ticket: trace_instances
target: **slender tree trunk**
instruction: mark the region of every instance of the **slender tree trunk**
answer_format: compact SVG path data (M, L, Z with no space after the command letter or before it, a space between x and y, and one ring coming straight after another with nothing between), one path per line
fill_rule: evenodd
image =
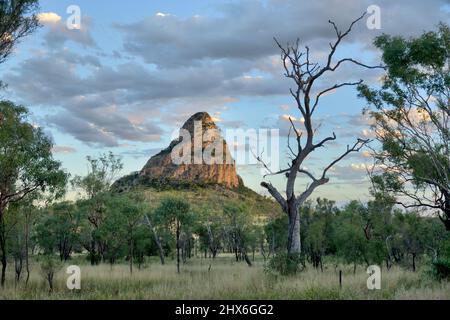
M416 272L416 255L414 252L412 255L412 264L413 272Z
M177 259L177 272L180 273L180 225L179 221L177 221L176 234L176 241Z
M16 257L14 262L15 266L15 287L19 283L21 278L23 266L23 253L21 252L19 256Z
M6 279L6 274L7 262L5 250L5 245L4 247L3 241L1 241L2 259L2 264L1 281L1 287L4 287Z
M249 267L252 267L252 263L246 252L245 248L242 248L241 250L243 258Z
M191 259L192 259L192 240L190 237L188 244L188 258Z
M6 245L6 238L4 222L2 213L0 210L0 247L2 258L1 260L2 264L1 281L0 280L1 287L4 287L6 279L7 258Z
M49 286L49 293L53 293L53 280L54 274L53 272L49 272L47 275L47 278Z
M445 202L446 204L443 209L444 215L441 219L445 226L446 230L450 232L450 195L449 197L445 197Z
M25 259L26 273L27 273L25 285L27 286L29 281L30 276L29 259L29 219L28 214L26 218L25 231Z
M95 248L96 244L95 245L95 240L92 240L90 246L90 261L92 266L96 265L96 252Z
M133 259L134 251L133 240L131 240L130 243L130 274L133 274Z
M260 249L262 257L263 255L264 262L265 262L267 257L266 256L265 250L264 248L264 244L262 241L260 244Z
M155 229L151 223L147 215L145 215L145 222L149 228L152 232L153 236L158 248L160 260L162 265L166 264L165 263L164 252L161 242L161 241Z
M198 252L197 241L194 240L194 254L195 258L198 258Z
M300 216L298 208L295 203L295 201L291 201L289 204L288 209L289 224L288 222L288 255L292 256L299 255L301 252L300 226Z

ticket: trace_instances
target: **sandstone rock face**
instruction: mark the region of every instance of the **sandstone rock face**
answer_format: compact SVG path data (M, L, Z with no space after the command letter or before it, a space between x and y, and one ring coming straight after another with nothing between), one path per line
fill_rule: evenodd
M202 112L194 115L184 124L180 131L180 137L172 142L169 147L152 157L140 172L133 177L126 177L117 182L115 186L124 185L125 180L127 185L136 185L156 182L159 184L176 184L221 185L228 188L236 188L243 185L242 179L237 175L235 163L230 154L227 144L223 138L218 128L208 113ZM181 163L180 160L173 161L181 158L185 160Z

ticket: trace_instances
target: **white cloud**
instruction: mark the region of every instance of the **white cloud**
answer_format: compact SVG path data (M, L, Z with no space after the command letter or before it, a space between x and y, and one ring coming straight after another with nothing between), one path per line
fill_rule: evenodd
M289 115L285 114L284 116L283 114L281 118L286 121L290 122L292 120L294 122L296 122L305 123L305 119L303 117L299 119L296 118L296 117Z
M53 12L41 13L38 19L48 26L44 41L45 52L22 62L5 75L5 79L21 102L34 106L54 108L56 112L45 120L84 142L97 142L111 147L127 141L155 142L163 132L159 126L169 126L184 120L196 111L214 112L244 97L266 97L288 95L291 82L284 78L278 49L273 40L275 35L282 44L300 37L302 46L309 44L312 50L312 57L323 61L330 40L335 38L334 30L327 22L331 17L342 29L368 7L369 0L359 2L327 0L322 2L312 2L292 0L275 0L261 1L252 0L226 3L217 7L217 14L199 17L195 16L181 17L163 12L156 12L131 24L124 24L117 20L111 25L123 35L122 51L116 57L118 64L109 64L106 52L86 54L86 49L100 49L89 31L96 26L89 17L83 16L82 30L68 30L62 18ZM428 19L414 19L419 14L402 13L399 6L385 0L381 0L380 5L386 14L392 7L399 16L383 24L386 28L379 32L418 34L433 27L442 15L438 9L442 1L438 0L425 4L417 0L412 0L411 8L428 8ZM362 21L344 44L361 48L352 51L359 59L378 32L366 29ZM348 67L337 74L329 75L328 82L318 84L323 86L356 77L365 79L369 72ZM363 119L352 119L348 126L339 124L348 135L357 136L368 125ZM290 126L287 116L276 115L272 120L283 136L287 136ZM246 119L228 119L219 115L213 115L225 127L244 127ZM82 46L84 54L74 53L80 48L61 50L68 41ZM280 114L288 114L296 107L280 106ZM299 129L303 127L301 118L294 118ZM112 105L119 106L112 113L107 107Z
M51 12L45 12L38 14L38 21L45 25L48 24L56 24L60 22L62 18L58 14Z

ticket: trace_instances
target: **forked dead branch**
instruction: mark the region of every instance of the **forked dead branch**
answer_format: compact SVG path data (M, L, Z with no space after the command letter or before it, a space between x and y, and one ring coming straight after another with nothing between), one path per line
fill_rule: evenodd
M283 175L287 176L286 189L286 197L271 183L265 182L261 184L280 205L289 218L288 231L288 254L292 256L301 253L299 209L318 187L327 184L330 180L327 174L333 167L351 153L359 151L370 141L358 138L353 145L348 145L344 152L323 169L322 174L317 177L303 167L304 163L313 152L320 148L325 147L327 143L337 140L335 133L319 142L315 142L316 130L314 126L314 115L319 105L320 99L327 93L343 87L360 85L364 81L337 83L320 91L316 91L319 79L325 78L327 73L337 71L344 63L350 63L368 69L383 69L380 65L373 66L362 63L352 58L344 58L333 63L333 59L340 44L351 32L354 26L365 17L366 13L354 20L343 33L333 21L329 21L336 34L336 41L329 44L330 49L325 66L321 66L317 63L311 61L310 47L306 46L304 52L300 48L300 40L296 41L295 45L288 44L284 47L276 38L275 41L281 51L281 57L286 77L294 81L296 87L289 89L304 120L304 127L306 135L296 128L294 121L290 118L291 127L288 139L288 148L291 154L291 162L288 167L277 172L269 171L269 175ZM300 174L305 176L312 181L300 194L296 193L295 184ZM291 132L294 132L297 146L295 151L290 145ZM257 160L268 170L267 165L259 155Z

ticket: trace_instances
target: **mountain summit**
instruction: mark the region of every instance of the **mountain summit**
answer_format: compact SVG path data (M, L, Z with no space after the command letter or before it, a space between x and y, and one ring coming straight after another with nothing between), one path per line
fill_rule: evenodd
M173 141L168 147L150 159L141 171L130 176L125 177L117 181L113 187L119 191L126 191L135 186L160 186L219 185L231 189L243 186L242 179L237 175L235 162L232 158L225 140L222 136L217 126L209 114L204 111L193 115L187 120L180 130L179 137Z

